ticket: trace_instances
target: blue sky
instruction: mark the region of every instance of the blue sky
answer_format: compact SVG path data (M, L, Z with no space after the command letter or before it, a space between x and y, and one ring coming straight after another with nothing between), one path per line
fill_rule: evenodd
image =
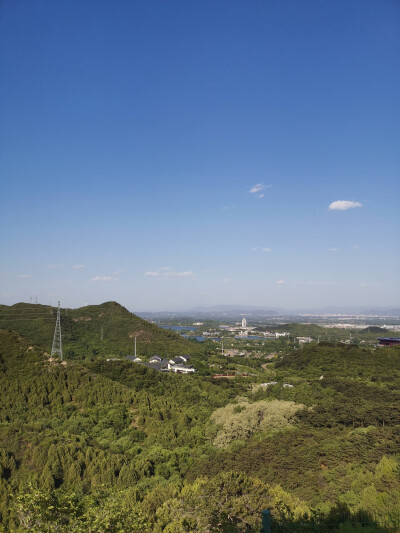
M238 304L292 308L333 306L399 306L399 273L400 3L396 0L309 0L249 1L228 0L176 1L5 0L0 3L0 129L1 223L0 302L8 304L37 298L40 303L73 307L115 299L133 311L192 308L199 305Z

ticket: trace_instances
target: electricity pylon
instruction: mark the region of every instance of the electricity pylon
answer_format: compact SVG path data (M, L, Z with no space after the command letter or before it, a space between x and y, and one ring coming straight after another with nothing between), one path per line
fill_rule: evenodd
M62 346L61 328L60 321L60 300L58 303L58 307L56 323L54 334L51 356L52 357L57 354L59 354L60 360L63 361Z

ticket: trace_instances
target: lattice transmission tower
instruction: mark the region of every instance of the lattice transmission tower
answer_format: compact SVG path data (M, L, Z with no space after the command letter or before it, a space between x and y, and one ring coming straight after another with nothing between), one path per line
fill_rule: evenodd
M57 316L55 329L54 333L53 342L51 353L51 357L52 357L57 354L59 355L61 361L63 361L62 344L61 330L60 319L60 302L59 300L58 305Z

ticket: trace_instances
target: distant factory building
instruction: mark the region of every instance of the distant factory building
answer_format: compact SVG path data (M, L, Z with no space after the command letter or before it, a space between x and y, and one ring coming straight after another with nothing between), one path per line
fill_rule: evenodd
M381 346L389 346L400 345L400 338L394 338L396 337L389 338L391 337L386 337L384 338L378 338L378 345Z

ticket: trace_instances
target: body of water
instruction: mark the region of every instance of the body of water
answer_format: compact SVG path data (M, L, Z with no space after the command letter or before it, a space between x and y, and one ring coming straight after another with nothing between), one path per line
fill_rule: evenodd
M188 339L194 339L200 342L202 342L206 340L213 340L220 341L224 339L212 337L196 336L184 334L181 335L181 336Z

